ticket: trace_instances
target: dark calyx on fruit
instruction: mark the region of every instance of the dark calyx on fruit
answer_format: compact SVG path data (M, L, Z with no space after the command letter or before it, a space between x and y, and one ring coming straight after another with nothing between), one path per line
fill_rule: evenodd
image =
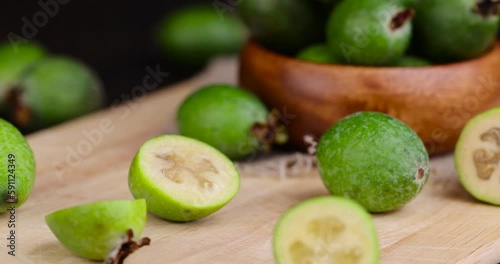
M133 238L134 237L132 229L128 229L126 235L125 239L108 257L105 262L105 264L123 264L125 258L140 248L144 246L150 245L150 239L146 237L141 239L139 242L134 241Z
M410 8L406 9L405 9L399 12L391 19L390 26L391 30L396 30L402 26L413 18L415 14L415 10Z
M285 125L280 119L280 114L277 110L273 110L269 115L268 119L266 123L256 123L251 127L250 131L251 135L252 135L258 139L260 143L264 146L264 149L268 150L271 145L278 144L284 144L288 141L288 137L285 130Z
M6 100L12 110L12 116L10 117L17 127L21 128L26 128L30 121L32 116L32 111L25 105L21 101L21 96L22 92L23 92L21 88L15 87L17 88L13 88L7 92Z
M486 0L480 0L475 3L473 10L484 17L492 16L500 14L500 1Z

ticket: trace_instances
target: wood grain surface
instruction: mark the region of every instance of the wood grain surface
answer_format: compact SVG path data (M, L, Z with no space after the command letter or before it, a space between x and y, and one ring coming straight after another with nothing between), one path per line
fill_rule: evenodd
M132 199L127 186L128 168L135 153L146 140L158 134L169 132L173 128L176 109L183 98L201 85L216 82L236 82L237 63L232 59L218 60L198 77L170 88L154 92L130 102L29 136L29 141L34 150L38 166L35 188L29 200L16 211L16 257L9 256L7 246L0 247L0 263L51 263L58 264L81 263L94 263L75 256L59 243L44 222L44 215L59 209L88 202L115 199ZM125 263L272 263L272 252L271 241L273 228L280 215L290 206L310 197L327 194L316 172L302 177L283 179L258 175L246 169L242 176L241 190L232 202L215 214L205 219L185 224L171 223L149 215L144 235L152 239L152 245L142 249L129 257ZM382 248L381 263L500 263L500 208L475 201L459 184L453 166L452 157L448 156L433 157L430 180L418 197L399 211L374 215ZM7 227L8 214L2 214L0 218L0 237L6 246L9 229Z

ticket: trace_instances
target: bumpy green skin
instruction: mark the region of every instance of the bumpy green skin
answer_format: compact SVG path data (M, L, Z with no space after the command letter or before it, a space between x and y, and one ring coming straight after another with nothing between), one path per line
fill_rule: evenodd
M229 85L211 85L202 88L188 97L182 104L179 109L177 115L177 121L179 130L182 135L200 140L214 147L232 159L241 159L253 153L259 149L259 144L258 139L251 135L250 131L252 126L256 123L265 123L268 115L267 109L257 97L245 90Z
M128 229L132 229L135 239L139 238L141 235L146 223L147 211L145 200L141 199L139 200L127 200L107 201L99 202L77 206L60 210L46 216L45 220L50 229L62 244L76 254L82 257L93 260L104 260L113 248L119 239L125 235Z
M21 91L20 99L21 103L30 109L32 115L29 121L25 126L18 124L17 125L26 130L33 130L42 128L57 124L62 122L91 112L101 107L103 103L103 91L100 83L97 77L91 70L81 63L72 59L63 57L53 57L39 62L36 66L26 73L19 85Z
M5 116L8 111L6 104L6 93L17 85L22 73L36 62L46 56L46 51L39 45L34 43L22 44L16 45L17 50L9 43L0 44L0 113Z
M402 122L395 118L381 113L371 112L360 112L344 118L328 130L321 138L318 144L317 153L319 172L326 187L332 194L351 198L357 201L371 212L383 212L393 210L401 207L415 197L421 190L428 178L429 172L429 158L423 143L414 131ZM418 169L424 169L424 176L419 180L417 179Z
M370 227L371 233L362 235L366 235L365 239L370 240L376 249L379 249L379 243L375 225L371 216L364 208L354 201L342 197L328 196L321 196L308 199L292 207L283 214L277 224L273 234L273 252L274 258L277 264L288 264L282 261L282 255L287 253L278 251L279 246L282 241L283 232L287 232L289 230L283 230L283 223L290 221L295 221L295 219L299 218L303 215L314 213L318 214L318 217L324 216L320 212L307 210L309 207L319 204L323 205L327 213L328 212L335 212L338 214L342 214L347 207L351 213L355 212L363 221L364 224ZM369 263L374 264L379 262L380 249L375 252L365 253L374 256Z
M429 66L433 64L429 61L419 57L413 56L405 56L401 58L394 64L394 66L401 67L420 67Z
M136 155L130 167L128 180L129 188L133 196L137 199L146 198L148 211L157 216L166 220L178 222L187 222L197 220L208 216L216 212L228 203L236 194L240 187L239 174L236 168L232 162L220 152L208 145L194 139L189 138L177 135L162 135L147 141L141 148ZM143 166L148 166L142 157L147 154L144 150L145 144L154 144L167 140L179 140L192 141L200 148L208 148L212 149L214 154L213 158L217 158L223 160L231 165L232 171L226 171L231 175L237 178L237 185L230 187L234 189L232 193L226 200L206 206L198 206L181 202L172 197L165 189L158 185L153 176L147 174Z
M301 51L297 56L298 59L311 62L328 64L332 64L336 62L337 61L335 57L333 55L329 48L326 44L317 44L308 47Z
M499 16L492 16L484 17L472 11L474 5L477 0L421 0L415 1L416 16L414 20L414 36L415 46L423 56L435 62L447 62L463 60L477 57L489 50L494 42L499 23Z
M397 61L404 54L408 47L410 42L412 25L410 20L399 28L394 30L390 28L391 16L405 9L405 5L397 1L369 0L344 0L333 10L328 21L327 28L327 40L330 47L336 58L345 63L357 65L390 65Z
M478 177L475 175L470 175L464 165L464 160L470 159L474 158L471 154L463 151L463 149L471 137L477 137L480 135L471 134L471 130L481 121L487 119L493 119L497 120L500 119L500 108L497 107L481 113L470 119L462 131L456 145L454 153L454 165L460 181L462 185L468 193L478 200L495 205L500 206L500 195L486 192L481 188L471 184L471 177Z
M0 213L6 212L11 206L15 206L16 209L24 203L28 198L34 185L36 170L34 155L31 148L23 136L13 125L0 118L0 169L3 171L0 174ZM14 194L18 199L17 203L7 203L6 198L8 194ZM9 177L10 171L11 169L15 169L14 173L15 177ZM16 158L8 158L11 153ZM10 164L9 159L14 162Z
M295 54L302 49L315 43L321 42L324 38L324 25L327 17L324 6L319 1L303 0L246 0L241 2L239 9L240 15L250 30L253 38L266 47L287 54Z
M224 54L234 54L240 51L243 44L247 37L247 32L242 22L227 12L221 17L212 6L204 7L191 7L179 10L167 16L162 23L160 35L161 44L168 57L178 63L188 66L199 66L204 64L211 58L217 55Z

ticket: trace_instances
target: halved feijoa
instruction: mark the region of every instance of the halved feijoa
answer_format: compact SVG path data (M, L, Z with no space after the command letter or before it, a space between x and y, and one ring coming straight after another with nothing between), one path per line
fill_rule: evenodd
M477 199L491 204L500 205L500 108L494 108L478 115L471 119L464 128L457 143L454 155L455 167L461 183L468 192Z
M371 216L362 206L351 200L341 197L326 196L313 198L304 201L288 210L280 219L274 232L273 242L275 263L288 264L316 263L365 264L378 263L379 257L379 245L376 230Z
M184 222L198 219L210 215L224 206L236 195L240 185L239 174L232 161L223 154L209 145L197 140L177 135L161 135L146 142L140 149L134 159L129 172L129 188L134 197L146 199L148 210L152 213L167 220Z
M149 244L149 239L145 238L141 242L137 243L131 240L132 236L140 237L145 226L147 213L145 200L141 199L139 200L121 200L96 202L64 209L52 213L46 216L45 220L50 229L61 243L66 247L79 256L93 260L105 260L108 256L107 263L122 263L109 261L115 259L122 260L129 254L140 247Z

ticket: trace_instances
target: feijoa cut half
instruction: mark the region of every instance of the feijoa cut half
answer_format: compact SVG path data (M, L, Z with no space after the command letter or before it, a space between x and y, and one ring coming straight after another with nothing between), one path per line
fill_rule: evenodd
M240 186L240 179L238 171L232 161L219 151L207 144L197 140L178 135L161 135L146 142L140 149L134 159L129 172L129 188L134 197L147 199L148 211L164 219L179 222L191 221L208 216L221 208L235 196Z
M455 167L460 181L463 186L472 196L481 201L496 205L500 205L500 126L500 108L494 108L478 115L471 119L464 128L456 145L454 155Z
M379 262L379 244L376 229L370 214L361 206L353 201L342 197L330 196L310 198L302 202L287 211L278 222L274 231L273 242L275 262L280 264L325 263L371 264Z
M61 243L75 254L88 259L95 260L106 260L106 263L123 263L112 261L122 260L135 249L135 250L145 245L149 244L149 238L144 238L138 242L132 241L132 236L140 237L145 226L147 214L146 203L143 199L138 200L125 200L103 201L80 205L60 210L52 213L46 216L45 220L50 229Z

